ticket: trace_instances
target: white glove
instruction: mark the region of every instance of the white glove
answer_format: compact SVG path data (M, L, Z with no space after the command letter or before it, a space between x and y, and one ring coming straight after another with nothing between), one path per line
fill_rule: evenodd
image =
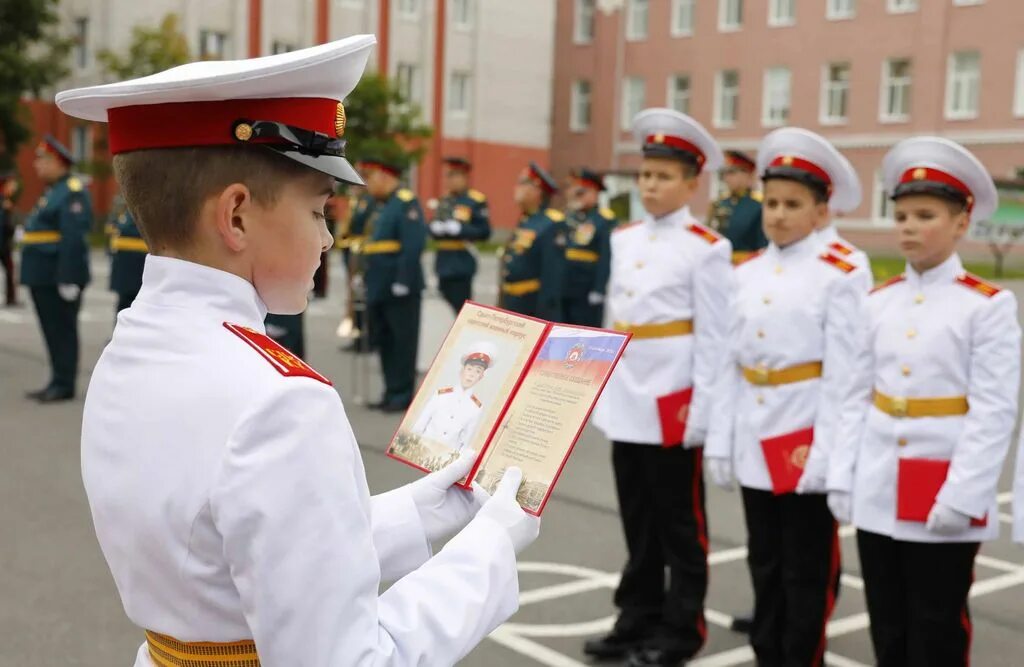
M812 446L806 461L805 467L795 490L796 494L812 494L825 493L827 484L827 462L825 457L820 454L823 450Z
M842 524L849 524L852 519L852 498L850 493L843 491L830 491L827 497L827 504L836 521Z
M970 526L971 517L940 503L936 502L929 514L926 525L927 530L939 535L950 536L960 534Z
M15 243L20 245L24 237L25 229L21 226L16 226L14 230L14 234L13 238Z
M404 297L409 295L410 291L409 287L403 284L399 283L393 283L391 286L391 291L394 297Z
M443 539L460 531L476 514L488 499L487 494L477 486L471 491L452 486L469 473L476 459L476 452L469 450L463 450L458 458L445 467L422 478L408 485L409 492L415 504L428 540L433 541Z
M505 530L513 545L516 554L518 554L535 540L539 536L540 519L523 511L516 498L522 479L522 471L516 467L511 467L506 470L493 495L483 506L476 516L476 520L492 521Z
M430 223L429 228L433 235L438 236L444 235L446 226L444 221L436 220Z
M705 468L713 484L727 491L733 491L735 488L732 459L721 457L705 457L704 462Z
M588 301L589 305L595 306L603 304L605 299L604 295L598 292L590 292L588 295Z
M445 222L445 230L447 234L452 236L456 236L461 233L462 229L462 224L456 220L452 219Z
M60 298L67 302L71 302L77 299L81 292L81 288L77 285L71 284L58 284L57 287Z

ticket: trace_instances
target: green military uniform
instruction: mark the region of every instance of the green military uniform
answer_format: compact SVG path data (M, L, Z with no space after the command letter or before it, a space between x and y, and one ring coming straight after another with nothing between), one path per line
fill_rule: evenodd
M724 195L714 203L709 220L709 225L729 240L732 245L734 263L738 263L769 244L763 230L761 197L760 193L747 191L740 193L731 193Z
M492 235L486 196L480 191L471 188L463 192L447 194L439 200L434 221L430 227L432 236L437 240L437 251L435 261L435 269L441 293L457 314L464 302L472 298L472 281L477 269L477 261L469 246L473 242L487 240ZM452 229L444 229L445 225L451 225Z
M566 252L566 272L563 295L563 322L570 324L599 327L603 324L604 298L610 273L611 259L610 236L618 221L610 208L594 207L587 210L574 211L567 218L568 232Z
M305 359L304 322L304 313L293 315L267 314L264 324L268 335L295 355L301 359Z
M349 196L348 216L342 222L336 245L342 252L342 262L350 288L348 295L350 300L362 302L364 296L362 282L365 270L364 261L360 252L366 237L366 231L379 212L376 200L365 191L358 196ZM359 336L348 349L354 351L368 351L369 347L365 318L365 303L359 306L355 303L349 303L349 313L354 328L359 331Z
M110 289L118 295L117 312L130 307L141 287L145 260L148 251L148 247L130 211L125 211L116 218L109 246L111 257Z
M370 220L365 231L367 238L361 249L366 268L365 282L370 332L381 359L385 388L380 407L390 411L404 410L411 403L415 382L421 300L424 283L421 265L421 256L426 240L426 229L420 204L411 190L399 187L386 200L377 202L375 219Z
M18 183L11 177L6 179L0 179L0 263L4 272L5 294L5 305L10 306L17 305L17 294L15 280L15 272L13 258L13 239L15 224L13 206L18 187Z
M51 379L46 389L36 393L37 399L46 394L65 399L74 395L79 355L78 317L81 301L81 292L71 301L61 296L58 286L76 286L81 290L90 281L89 258L87 236L92 224L92 208L90 196L80 179L66 174L53 183L41 198L26 220L21 261L20 282L29 288L39 319L52 369Z
M500 303L502 308L526 315L554 321L562 320L562 294L566 260L565 253L568 243L565 216L555 209L543 208L532 214L523 215L502 252L502 281Z

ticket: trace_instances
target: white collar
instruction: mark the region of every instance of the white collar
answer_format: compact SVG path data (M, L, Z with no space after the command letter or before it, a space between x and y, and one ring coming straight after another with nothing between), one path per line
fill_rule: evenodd
M138 298L139 302L180 308L193 311L200 310L211 311L224 320L263 331L267 309L252 283L232 273L184 260L162 256L148 255L145 261L142 286Z
M689 224L693 220L688 204L678 209L659 218L656 218L649 213L645 214L645 222L650 225L658 227L665 227Z
M828 226L815 232L816 234L823 244L827 244L842 240L834 225L830 224Z
M911 286L919 287L936 284L951 283L958 276L965 272L959 255L955 252L939 265L922 273L917 273L908 262L905 271L907 281Z
M781 261L796 261L812 254L817 254L820 250L821 239L815 233L811 233L806 237L783 248L779 248L774 242L770 243L767 249L767 254Z

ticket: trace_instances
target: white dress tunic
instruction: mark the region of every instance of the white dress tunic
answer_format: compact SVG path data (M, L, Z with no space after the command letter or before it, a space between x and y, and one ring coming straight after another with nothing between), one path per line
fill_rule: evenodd
M432 558L418 512L405 488L370 498L356 441L336 390L315 377L285 376L265 356L225 326L226 321L262 332L266 309L250 283L234 275L180 260L149 256L142 289L132 308L121 313L112 339L95 367L85 405L82 440L82 472L97 535L127 614L136 625L187 642L228 642L253 638L263 665L270 667L333 667L343 665L452 665L517 609L518 587L514 549L504 530L491 521L474 521ZM135 665L152 666L145 644L141 646ZM399 580L381 595L381 579Z
M482 404L470 389L463 389L461 385L440 388L428 401L413 426L412 431L446 445L454 450L459 451L470 443L476 432L482 413Z

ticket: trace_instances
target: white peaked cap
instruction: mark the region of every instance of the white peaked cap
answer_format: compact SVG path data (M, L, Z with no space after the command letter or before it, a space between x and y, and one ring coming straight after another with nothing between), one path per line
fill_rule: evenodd
M647 155L670 157L674 154L687 154L695 159L701 170L718 170L724 162L724 156L717 143L703 125L688 115L668 108L650 108L642 111L635 116L632 123L633 133Z
M467 346L461 360L463 364L472 360L484 361L488 369L493 365L497 358L497 348L494 343L486 341L478 341Z
M797 180L806 177L827 187L829 194L829 209L837 213L847 213L857 208L862 200L862 189L857 173L849 161L828 141L819 135L803 128L787 127L772 131L763 140L758 150L757 169L762 178L774 176L784 178L791 176Z

